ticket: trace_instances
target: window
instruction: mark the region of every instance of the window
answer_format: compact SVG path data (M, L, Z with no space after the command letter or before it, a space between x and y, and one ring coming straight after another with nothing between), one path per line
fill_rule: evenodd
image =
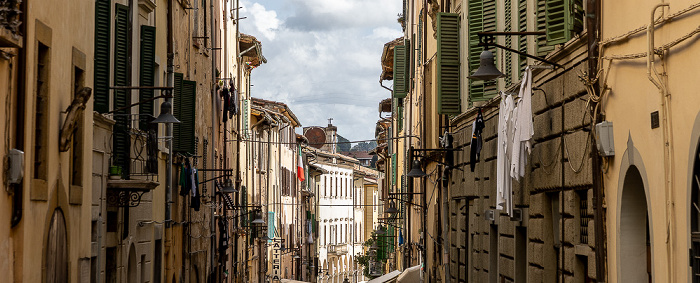
M37 70L36 79L36 92L34 140L34 178L47 180L47 146L48 136L47 127L49 110L48 106L49 100L49 85L50 63L50 48L41 42L38 42L38 51L36 65Z

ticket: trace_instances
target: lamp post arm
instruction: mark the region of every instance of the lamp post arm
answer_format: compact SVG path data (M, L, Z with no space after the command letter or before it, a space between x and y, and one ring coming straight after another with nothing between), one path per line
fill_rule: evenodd
M495 36L511 36L516 35L520 36L533 35L545 35L545 32L478 32L479 42L478 46L489 47L487 46L492 46L516 53L520 55L524 56L555 66L559 68L563 68L563 66L554 62L550 61L538 56L531 55L521 51L517 50L495 43L494 40Z

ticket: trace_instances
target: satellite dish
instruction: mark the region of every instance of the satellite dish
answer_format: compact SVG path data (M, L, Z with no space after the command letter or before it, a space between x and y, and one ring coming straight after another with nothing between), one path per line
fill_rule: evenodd
M315 127L308 129L304 135L309 141L309 145L318 149L319 149L323 146L326 141L326 135L324 130L320 128L316 127Z

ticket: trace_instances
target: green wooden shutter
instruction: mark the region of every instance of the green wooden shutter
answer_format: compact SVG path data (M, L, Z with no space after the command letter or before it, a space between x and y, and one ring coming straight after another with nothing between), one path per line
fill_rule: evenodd
M249 137L249 121L250 117L249 112L249 100L244 98L243 103L243 112L242 131L244 139Z
M174 73L173 108L173 115L180 121L182 121L182 113L183 97L182 93L183 73ZM180 145L181 137L181 123L173 123L173 148L177 149L181 148L181 143Z
M518 0L518 31L523 32L527 32L527 0ZM518 55L519 64L519 68L518 77L521 77L523 72L527 65L527 57L523 55ZM527 36L521 35L523 36L519 36L518 42L519 46L518 45L518 50L524 53L527 53Z
M95 3L95 29L94 52L94 111L101 113L109 112L109 89L110 61L109 57L110 53L111 31L111 5L109 0L97 0Z
M422 63L423 58L422 57L422 53L423 37L422 32L423 34L423 21L422 17L419 17L418 28L417 53L418 62ZM421 10L421 15L423 11L424 10Z
M142 25L141 28L140 55L140 86L154 86L155 58L155 36L156 28L151 26ZM154 115L154 101L139 103L139 114L143 114ZM140 101L147 101L153 99L154 95L154 91L151 89L141 89L139 92L139 97ZM140 119L140 129L145 130L151 127L150 119Z
M128 7L120 4L115 4L115 29L114 34L115 38L114 53L114 86L129 86L128 69L128 62L129 58L128 49L129 44L128 31ZM130 167L130 148L131 140L129 132L129 120L127 115L131 113L129 108L116 112L114 117L116 122L113 128L113 163L122 167L123 177L128 178ZM128 90L114 90L114 109L118 109L126 107L130 104L130 96Z
M495 0L469 0L468 7L468 30L469 46L468 57L469 75L477 70L480 64L480 55L484 47L477 46L479 42L477 33L482 31L487 32L492 32L496 31L496 4ZM489 99L497 94L496 81L486 81L470 80L469 89L469 94L471 102L478 101L483 101ZM498 57L496 53L495 64L498 65Z
M393 82L394 93L393 91L394 98L402 98L406 97L407 93L407 76L406 72L407 62L407 51L405 45L399 45L394 47L394 57L393 76L394 84Z
M177 139L174 146L174 150L177 152L181 152L193 155L195 154L195 125L196 117L195 113L196 99L196 81L182 80L181 85L181 91L176 91L176 103L178 103L177 107L179 110L176 116L177 119L181 121L178 128L178 136L173 137Z
M392 181L392 188L396 185L397 181L397 170L398 166L397 159L397 154L395 153L394 152L391 156L391 163L392 169L391 167Z
M438 114L445 115L456 115L461 113L460 103L460 69L459 21L459 15L454 13L438 13L437 24L438 28L437 33L437 55L438 105Z
M271 239L275 238L276 234L275 219L275 212L269 211L268 212L268 232L268 238Z
M510 85L513 81L512 59L513 53L511 52L505 52L504 55L505 56L504 61L505 65L504 72L505 76L504 79L506 86ZM504 0L504 32L512 32L512 4L511 0ZM505 47L513 48L512 44L513 36L505 36Z
M150 123L154 118L154 102L149 100L153 99L154 95L154 90L150 89L141 89L139 92L140 101L145 101L139 107L139 114L150 114L139 116L139 129L147 132L147 153L146 172L154 174L158 174L158 160L157 156L158 152L158 124ZM151 26L141 25L141 31L140 54L140 86L154 86L155 77L155 40L156 28Z
M583 28L583 6L582 0L547 0L545 8L546 28L546 39L548 45L552 45L564 43L571 39L575 33L580 32Z
M400 99L396 99L395 103L396 107L397 121L397 132L398 132L402 131L403 127L403 119L404 115L403 111L404 111L403 103L403 99L399 98Z

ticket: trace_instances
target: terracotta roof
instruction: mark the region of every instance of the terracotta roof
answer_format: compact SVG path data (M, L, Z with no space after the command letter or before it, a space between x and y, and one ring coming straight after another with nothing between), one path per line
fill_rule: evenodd
M360 159L371 159L372 157L373 156L369 154L369 151L351 151L349 152L339 152L340 154L354 158L359 160Z

